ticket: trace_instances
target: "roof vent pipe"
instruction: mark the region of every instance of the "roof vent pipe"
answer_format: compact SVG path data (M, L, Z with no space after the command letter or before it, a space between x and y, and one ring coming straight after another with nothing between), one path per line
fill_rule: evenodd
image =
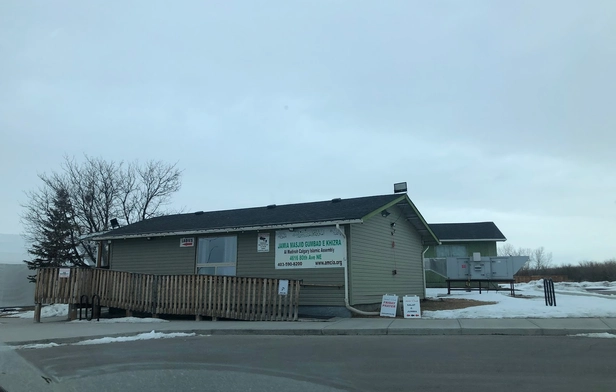
M110 220L110 223L113 229L121 227L120 226L118 220L115 218L114 218Z
M201 215L205 213L202 211L198 211L193 214L197 215Z
M407 192L407 183L405 182L401 182L399 183L395 183L394 186L394 193L403 193Z
M267 209L271 209L276 208L276 204L271 204L266 207Z
M341 201L343 199L339 198L335 198L330 201L333 203L337 203Z

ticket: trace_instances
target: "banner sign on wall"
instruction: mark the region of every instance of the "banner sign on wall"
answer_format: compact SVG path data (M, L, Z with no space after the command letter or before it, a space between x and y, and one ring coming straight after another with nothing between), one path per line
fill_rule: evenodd
M383 295L380 313L380 317L391 317L395 318L397 309L398 299L398 295L386 295Z
M286 230L281 230L276 232L275 254L275 269L281 269L308 268L320 268L343 267L346 263L346 240L340 231L335 227L313 227L315 228L296 229L292 231Z
M69 278L70 276L71 269L69 268L60 268L58 274L59 278Z
M257 233L258 236L257 249L258 252L269 252L270 250L270 234L268 233Z

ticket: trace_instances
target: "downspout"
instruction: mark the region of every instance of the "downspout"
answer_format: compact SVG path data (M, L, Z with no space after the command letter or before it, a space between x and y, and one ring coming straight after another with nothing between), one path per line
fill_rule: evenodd
M426 284L426 275L425 255L427 251L428 251L430 247L428 245L425 250L422 253L422 261L423 277L423 288L424 300L426 297L426 289L427 291Z
M97 241L98 247L97 246L97 251L96 268L101 268L102 265L103 241Z
M348 245L347 238L344 232L344 229L341 229L339 224L336 224L336 229L340 232L342 236L345 240L344 252L343 256L344 266L344 271L345 285L344 283L345 291L345 295L344 299L346 308L353 313L360 315L369 316L375 316L380 315L380 312L369 312L360 310L355 308L350 305L349 300L349 279L348 268L347 247Z

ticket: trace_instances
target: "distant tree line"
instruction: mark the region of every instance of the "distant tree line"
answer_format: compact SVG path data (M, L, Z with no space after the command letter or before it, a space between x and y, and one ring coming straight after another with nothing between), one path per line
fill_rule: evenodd
M556 266L541 270L535 270L529 269L521 270L517 275L524 275L528 276L533 275L554 276L559 275L566 276L571 281L580 282L584 281L593 282L609 281L611 282L616 281L616 259L610 259L602 262L590 261L584 261L580 262L576 265L572 264L568 264Z
M530 260L516 275L525 276L565 276L571 281L581 282L582 281L594 282L603 281L616 281L616 259L614 258L602 262L592 261L584 261L580 262L576 265L572 264L567 264L555 266L552 262L552 253L545 251L544 247L540 247L535 249L527 248L517 248L510 244L505 244L498 249L499 256L529 256Z

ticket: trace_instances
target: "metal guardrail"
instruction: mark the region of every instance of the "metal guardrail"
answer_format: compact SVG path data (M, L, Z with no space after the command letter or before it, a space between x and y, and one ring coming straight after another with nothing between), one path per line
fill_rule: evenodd
M554 283L552 279L543 279L544 293L546 306L556 306L556 301L554 287Z
M424 260L424 268L433 272L447 279L447 258L430 258Z

